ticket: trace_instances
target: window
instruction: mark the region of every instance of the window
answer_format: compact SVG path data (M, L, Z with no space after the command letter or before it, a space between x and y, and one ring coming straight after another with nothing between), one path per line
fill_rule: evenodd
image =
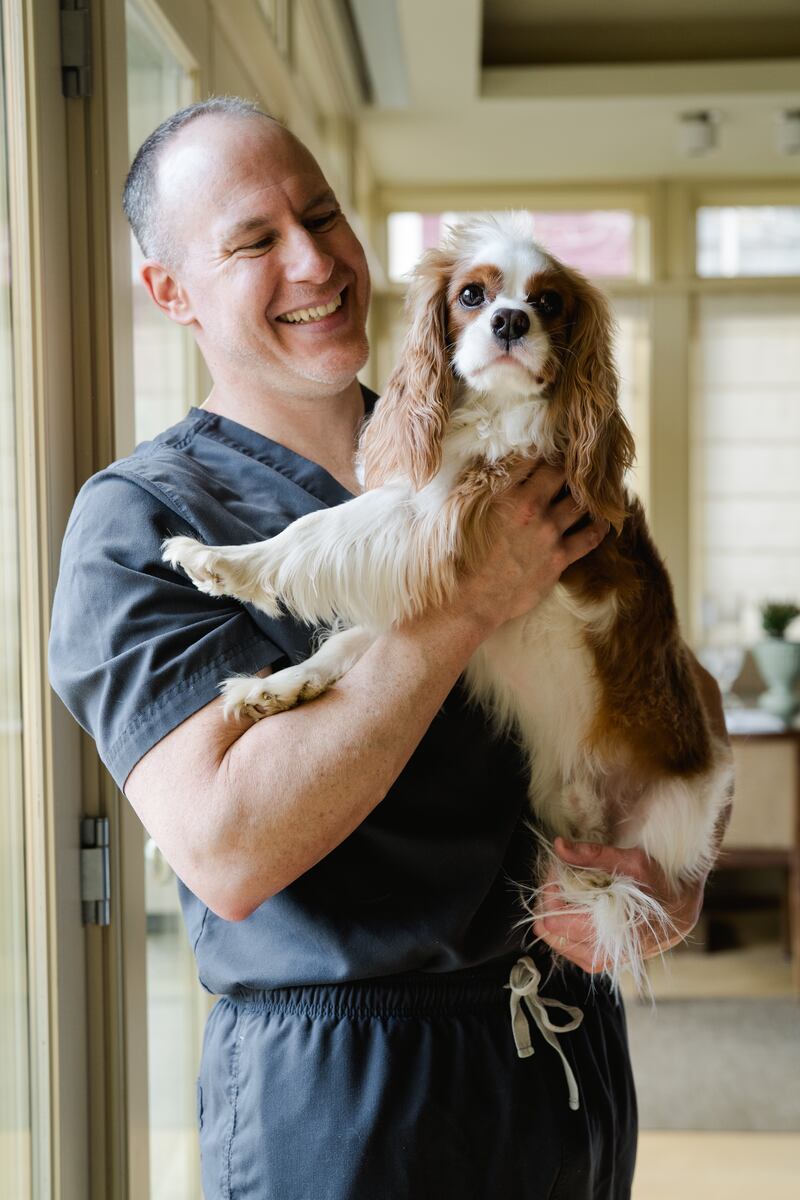
M697 272L701 277L770 276L800 275L800 206L777 205L701 207L697 210L696 236Z
M766 600L800 599L800 300L797 295L748 295L710 295L699 300L695 340L695 379L692 418L692 481L693 547L696 606L705 615L737 602L742 636L746 641L758 635L758 606Z
M636 460L626 482L647 508L650 482L649 443L651 317L648 300L638 297L614 297L611 302L617 325L615 348L620 383L619 392L620 406L633 433L636 445Z
M637 218L633 212L624 210L599 210L591 211L531 212L535 238L547 249L567 264L597 278L632 278L641 273L638 258ZM404 279L424 250L437 245L446 226L479 214L462 212L425 213L397 212L389 215L388 222L389 278L396 281Z
M0 1173L4 1194L24 1200L31 1196L31 1140L25 868L20 671L19 576L18 572L16 451L11 296L12 279L7 184L7 132L2 44L0 35L0 265L0 449L0 552L2 556L0 595L0 815L0 1060Z
M189 330L171 322L157 309L138 276L143 257L132 235L131 250L134 324L133 333L135 400L135 438L137 442L151 438L181 418L194 400L194 376L195 346ZM192 82L190 74L174 57L136 5L128 2L126 8L129 155L130 160L144 140L166 117L192 101Z
M148 1095L151 1200L191 1200L200 1194L199 1157L195 1104L197 1066L208 999L197 982L196 964L181 919L176 877L149 837L145 845L145 900L147 915L147 983ZM196 348L190 331L171 322L152 302L137 273L143 257L132 237L135 406L135 434L137 442L152 437L182 418L194 400ZM165 41L162 30L150 24L147 7L128 1L126 7L129 158L163 119L193 100L192 72Z

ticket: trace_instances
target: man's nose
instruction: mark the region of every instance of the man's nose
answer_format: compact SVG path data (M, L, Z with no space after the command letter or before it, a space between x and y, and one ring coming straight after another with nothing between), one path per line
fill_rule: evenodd
M512 341L518 340L526 334L530 327L529 317L525 311L517 309L502 308L495 311L491 318L490 324L493 335L507 345Z
M334 258L323 251L312 234L301 225L291 231L284 241L284 272L286 279L292 282L305 282L324 283L329 279L334 267Z

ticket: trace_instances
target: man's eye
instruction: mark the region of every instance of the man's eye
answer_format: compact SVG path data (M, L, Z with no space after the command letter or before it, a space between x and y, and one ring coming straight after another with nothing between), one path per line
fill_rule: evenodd
M244 250L251 250L266 249L272 244L273 240L272 236L268 236L255 243L241 248Z
M314 232L324 231L332 226L340 214L340 210L336 209L317 217L313 217L306 220L305 224L308 229Z
M480 285L474 284L469 284L460 291L458 299L461 305L467 308L473 308L477 307L483 303L485 294L483 289Z

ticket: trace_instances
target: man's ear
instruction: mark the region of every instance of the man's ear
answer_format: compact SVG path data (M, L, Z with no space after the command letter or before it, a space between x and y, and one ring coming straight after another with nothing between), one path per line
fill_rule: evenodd
M182 325L191 325L196 319L186 290L163 265L155 260L146 260L140 268L140 275L145 287L158 307L172 320Z

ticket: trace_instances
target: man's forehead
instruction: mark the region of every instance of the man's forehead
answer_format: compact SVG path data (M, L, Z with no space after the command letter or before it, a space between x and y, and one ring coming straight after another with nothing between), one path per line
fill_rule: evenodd
M329 190L318 164L305 147L280 126L262 119L234 120L199 120L182 132L160 163L159 190L163 199L179 205L185 215L191 207L204 217L203 224L227 225L256 214L272 197L274 205L288 196L293 203L307 204L314 196Z

